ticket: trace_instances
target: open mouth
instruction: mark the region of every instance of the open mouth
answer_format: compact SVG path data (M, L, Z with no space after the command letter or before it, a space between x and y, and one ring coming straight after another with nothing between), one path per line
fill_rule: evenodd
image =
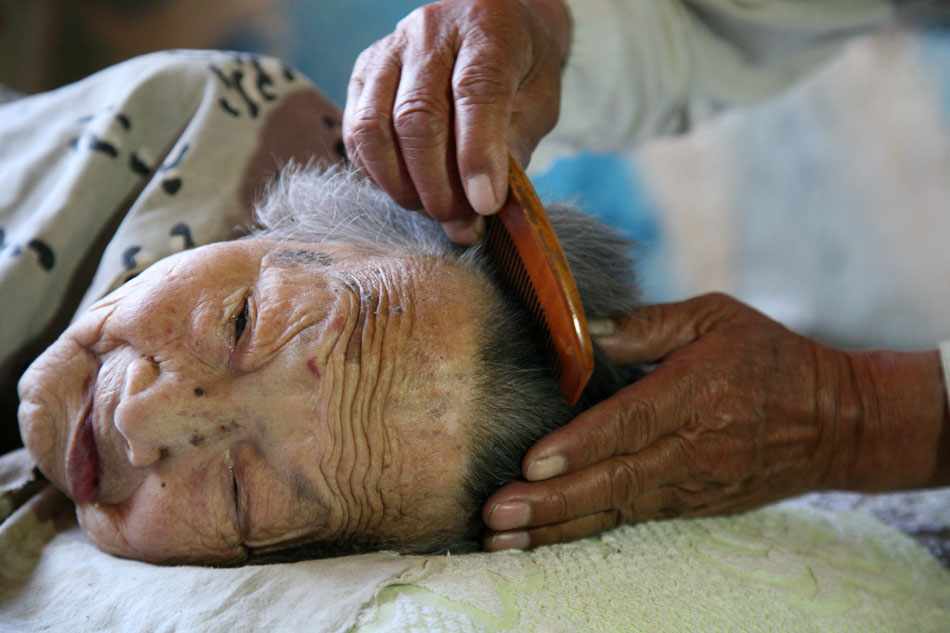
M85 503L95 498L99 488L98 455L93 425L93 408L91 398L84 417L70 446L66 461L66 477L70 495L76 504Z

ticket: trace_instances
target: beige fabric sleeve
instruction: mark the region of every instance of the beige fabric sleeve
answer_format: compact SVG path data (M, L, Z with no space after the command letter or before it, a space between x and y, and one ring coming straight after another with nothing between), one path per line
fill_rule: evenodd
M571 53L564 73L560 122L542 144L536 157L543 161L557 153L582 149L601 151L628 148L654 136L682 132L726 106L749 104L765 100L832 55L848 36L888 22L896 11L896 4L890 0L566 0L574 25Z

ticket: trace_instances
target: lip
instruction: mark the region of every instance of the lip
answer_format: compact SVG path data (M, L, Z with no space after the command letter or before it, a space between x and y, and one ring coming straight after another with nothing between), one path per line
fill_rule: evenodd
M93 399L89 398L83 417L70 444L66 460L66 483L73 501L78 504L85 503L94 499L99 489L99 460L93 423Z

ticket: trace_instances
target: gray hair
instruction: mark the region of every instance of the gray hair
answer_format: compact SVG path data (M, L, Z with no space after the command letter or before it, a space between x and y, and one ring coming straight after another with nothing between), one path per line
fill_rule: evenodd
M481 318L478 344L480 372L474 377L477 395L469 426L469 440L459 501L469 526L465 534L434 535L425 542L406 543L374 542L370 536L354 543L306 543L274 552L251 554L250 562L279 562L385 548L411 553L475 550L483 525L479 516L484 502L498 487L520 478L522 456L536 440L635 379L634 370L617 368L595 349L595 373L577 405L570 407L561 395L545 359L535 325L514 294L500 283L495 265L480 242L466 249L449 240L437 223L417 213L406 212L370 182L351 169L338 165L320 168L291 165L284 169L255 208L259 229L251 237L315 243L338 242L351 244L372 253L426 255L468 267L491 280L495 293L491 315ZM632 243L599 221L563 204L546 209L574 274L587 318L606 318L628 313L638 302L638 291L633 274Z

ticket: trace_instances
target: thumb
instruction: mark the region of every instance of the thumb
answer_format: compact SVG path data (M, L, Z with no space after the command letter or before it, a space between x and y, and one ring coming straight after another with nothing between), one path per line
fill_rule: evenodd
M623 365L656 363L674 351L692 342L714 327L738 302L723 294L715 293L705 295L681 302L640 306L631 313L616 320L616 328L612 332L600 335L593 333L595 340L612 361Z

